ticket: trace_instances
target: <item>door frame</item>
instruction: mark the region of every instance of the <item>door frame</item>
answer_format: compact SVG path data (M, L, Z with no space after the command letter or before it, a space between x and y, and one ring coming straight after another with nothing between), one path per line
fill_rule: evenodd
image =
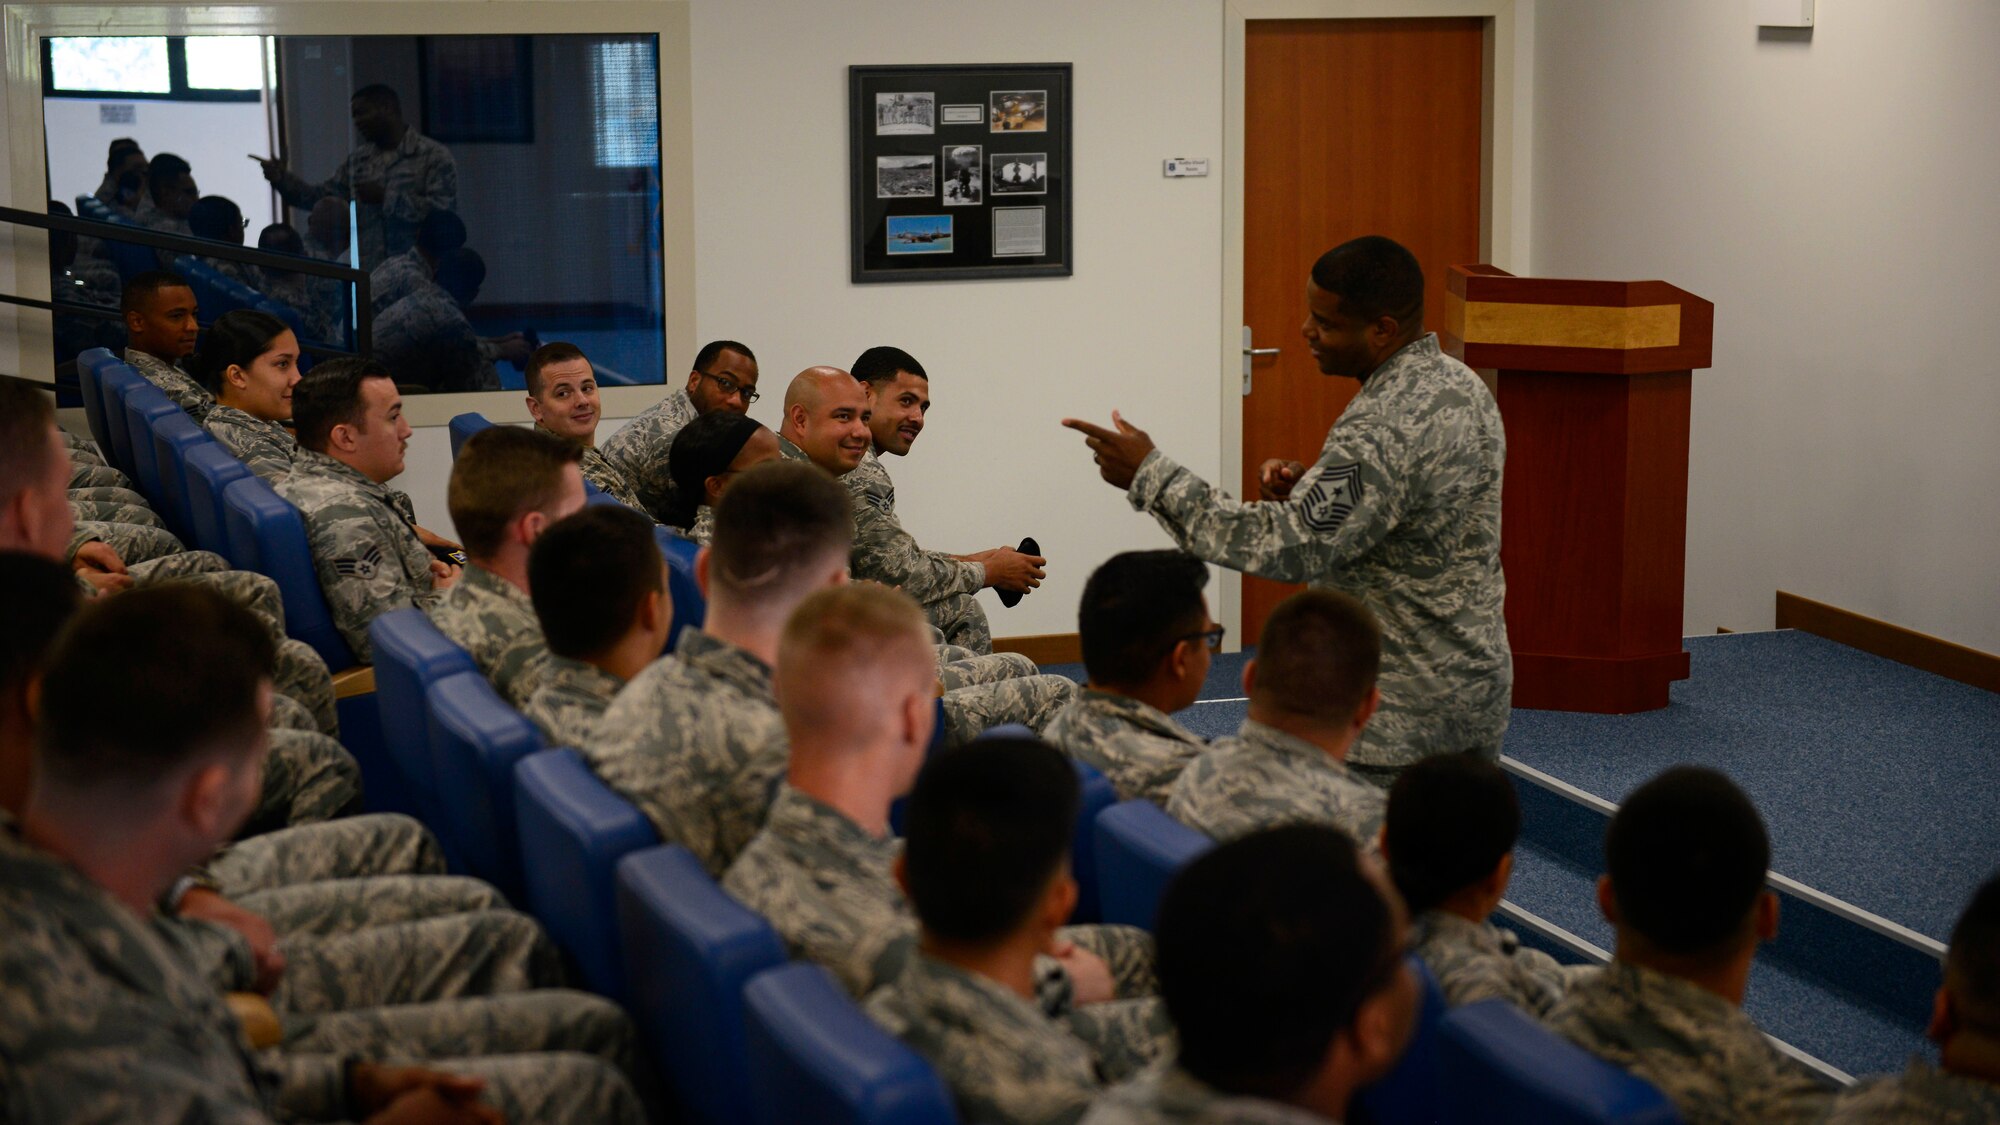
M1247 23L1252 20L1482 17L1485 45L1481 175L1481 259L1517 274L1529 273L1532 188L1534 0L1223 0L1223 36L1222 271L1217 390L1220 402L1220 482L1229 489L1242 480L1243 458L1240 356L1243 305L1245 100ZM1217 568L1216 615L1236 639L1243 635L1240 573Z

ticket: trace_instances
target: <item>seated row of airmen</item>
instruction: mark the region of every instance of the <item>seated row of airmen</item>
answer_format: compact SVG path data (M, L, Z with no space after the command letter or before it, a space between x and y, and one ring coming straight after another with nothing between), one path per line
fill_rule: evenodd
M824 964L871 1015L933 1062L969 1121L1303 1122L1344 1120L1355 1092L1392 1069L1412 1034L1420 987L1403 954L1414 949L1452 1004L1501 997L1666 1091L1689 1121L2000 1120L2000 881L1981 889L1954 934L1933 1030L1944 1060L1834 1096L1775 1050L1740 1009L1752 957L1777 924L1762 819L1740 789L1708 769L1674 768L1632 793L1611 822L1599 899L1619 938L1610 967L1562 967L1487 920L1507 888L1520 811L1498 765L1469 754L1425 759L1383 791L1342 764L1378 704L1379 628L1364 605L1332 591L1307 590L1275 611L1243 676L1249 716L1236 736L1207 744L1171 716L1194 702L1222 636L1203 595L1207 569L1179 551L1126 552L1090 576L1079 613L1085 686L993 651L977 588L1032 589L1044 560L1004 549L961 558L921 550L898 523L881 453L907 453L929 405L928 377L891 348L793 380L777 435L746 418L758 376L748 347L706 347L687 384L596 449L597 393L584 355L552 343L529 362L531 428L496 427L468 440L452 470L447 502L468 562L446 563L392 481L410 432L388 371L362 358L324 361L299 378L296 341L251 313L228 313L196 344L191 302L158 281L127 289L132 362L301 509L335 619L365 659L368 620L393 607L421 606L512 702L774 926L794 956ZM268 581L179 547L87 442L63 434L40 393L0 383L0 599L6 606L0 911L9 1013L0 1020L0 1087L8 1120L640 1120L660 1096L622 1011L568 989L546 935L482 882L445 875L435 839L407 817L354 814L361 779L337 741L323 664L286 644ZM1071 757L1220 841L1169 888L1153 936L1124 926L1067 926L1078 893L1068 863L1079 794ZM654 529L662 519L697 536L707 619L660 656L673 617ZM1000 722L1025 722L1040 738L974 740ZM904 837L890 833L890 804L908 794ZM585 506L585 478L625 504ZM185 304L185 330L148 329ZM926 757L939 713L946 749Z

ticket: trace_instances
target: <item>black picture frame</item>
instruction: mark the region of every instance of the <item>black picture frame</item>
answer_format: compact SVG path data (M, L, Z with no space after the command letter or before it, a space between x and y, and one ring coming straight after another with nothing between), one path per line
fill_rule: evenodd
M873 283L1072 276L1073 272L1072 63L849 66L851 281Z
M418 64L422 106L421 125L422 134L441 143L534 143L532 36L419 36Z

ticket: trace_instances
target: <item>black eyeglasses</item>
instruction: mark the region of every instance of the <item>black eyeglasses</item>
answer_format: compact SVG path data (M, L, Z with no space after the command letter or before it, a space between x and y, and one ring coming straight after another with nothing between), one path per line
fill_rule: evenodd
M1180 640L1192 640L1199 639L1204 640L1209 651L1216 654L1221 651L1226 631L1226 627L1222 625L1217 625L1206 631L1185 635L1175 639Z
M756 389L745 387L735 380L725 376L708 373L697 369L694 373L713 382L725 397L741 394L746 406L756 403L762 397Z

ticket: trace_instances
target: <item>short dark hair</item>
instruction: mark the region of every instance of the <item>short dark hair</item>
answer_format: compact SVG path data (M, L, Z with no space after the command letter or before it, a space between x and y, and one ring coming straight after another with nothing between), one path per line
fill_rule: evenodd
M1668 953L1698 956L1730 951L1764 889L1770 856L1767 832L1754 804L1729 778L1711 768L1682 765L1665 771L1633 792L1612 817L1604 842L1611 887L1622 921L1648 941Z
M392 379L388 369L375 360L362 357L343 356L317 363L293 388L293 416L296 438L303 448L322 453L326 451L332 429L339 425L361 425L363 410L362 387L368 379Z
M1401 959L1392 906L1362 871L1354 844L1338 830L1326 825L1294 824L1253 832L1200 855L1173 878L1162 899L1156 925L1156 966L1163 1000L1179 1034L1179 1064L1196 1078L1228 1094L1286 1098L1304 1087L1318 1070L1335 1036L1351 1024L1360 1005L1392 979Z
M508 523L524 513L543 510L556 501L564 479L563 468L580 462L582 450L578 444L532 429L513 426L493 426L468 437L454 461L447 488L447 510L469 557L490 558L502 545Z
M562 341L556 341L541 345L530 354L525 369L525 386L529 396L539 399L545 388L541 385L541 373L550 364L579 360L589 362L582 350L575 344Z
M60 562L22 551L0 551L0 628L0 691L12 693L39 672L57 635L81 605L81 594L74 573Z
M298 256L305 256L304 238L296 229L287 223L277 222L263 227L256 242L259 249Z
M21 492L39 483L49 471L50 442L49 431L55 424L54 405L48 394L28 382L0 378L0 503L5 503Z
M856 360L851 370L855 378L864 383L872 384L893 381L900 372L906 372L929 381L927 373L918 361L905 350L889 346L876 346L865 351Z
M199 198L190 211L187 219L191 233L196 237L220 241L233 241L231 235L242 230L243 215L239 207L233 200L217 195L206 195Z
M906 809L905 871L911 905L926 931L951 941L985 944L1007 937L1021 926L1068 856L1080 796L1075 770L1063 754L1037 739L992 737L933 755L918 775Z
M1373 235L1352 239L1326 252L1315 263L1310 274L1314 285L1340 298L1340 312L1368 324L1383 316L1394 318L1403 330L1420 330L1424 305L1424 273L1411 251L1387 237Z
M1385 829L1390 874L1412 913L1433 909L1456 892L1490 875L1517 842L1520 819L1518 800L1511 782L1500 766L1470 753L1451 753L1424 759L1402 771L1389 792Z
M470 303L487 277L487 268L482 257L470 248L461 247L441 255L435 267L434 281L455 299Z
M1381 650L1381 630L1373 614L1358 599L1332 590L1308 589L1285 599L1270 613L1258 642L1253 693L1259 701L1289 715L1336 723L1351 720L1377 682Z
M414 238L415 245L434 259L466 245L468 233L462 218L452 211L444 209L433 209L419 222Z
M149 160L147 176L148 188L156 202L163 192L176 184L181 175L191 173L191 166L187 161L175 154L163 152L155 155Z
M49 655L42 689L37 762L38 776L79 791L108 785L143 786L225 739L253 740L260 726L259 687L273 675L277 651L268 631L249 611L206 587L183 583L167 583L131 591L88 607L65 630Z
M754 354L745 344L732 340L715 340L706 344L698 351L691 370L706 372L708 367L712 365L724 351L734 351L755 363L756 358Z
M695 417L674 436L668 451L668 468L672 489L667 505L666 522L684 529L692 528L702 504L706 502L705 480L724 472L762 425L745 414L719 410Z
M1209 579L1205 564L1187 552L1172 549L1123 552L1106 561L1087 579L1078 615L1083 662L1091 680L1104 685L1131 686L1147 682L1178 639L1198 629L1203 622L1202 591Z
M350 98L350 102L363 101L379 105L399 114L401 113L400 98L394 89L384 84L377 83L363 86L355 91Z
M531 546L528 564L530 594L550 652L582 661L604 654L626 634L648 594L664 590L661 556L652 522L641 513L617 504L593 504L552 524Z
M710 551L709 578L719 588L744 597L761 591L790 589L809 568L831 553L845 557L851 549L854 531L851 504L845 487L814 464L783 459L760 465L741 475L724 494L714 513L714 531Z
M1989 879L1976 891L1952 931L1945 964L1945 979L1959 1020L1984 1036L2000 1035L2000 875Z
M112 140L108 145L106 167L107 171L116 168L128 154L142 151L141 146L131 137L120 137Z
M214 394L221 389L223 373L232 365L246 367L266 351L278 336L290 330L290 326L274 315L255 309L235 309L221 315L202 335L199 348L189 362L189 372Z
M121 311L126 312L138 311L158 291L173 288L192 288L187 278L175 272L163 270L146 270L135 275L124 284L121 291Z

